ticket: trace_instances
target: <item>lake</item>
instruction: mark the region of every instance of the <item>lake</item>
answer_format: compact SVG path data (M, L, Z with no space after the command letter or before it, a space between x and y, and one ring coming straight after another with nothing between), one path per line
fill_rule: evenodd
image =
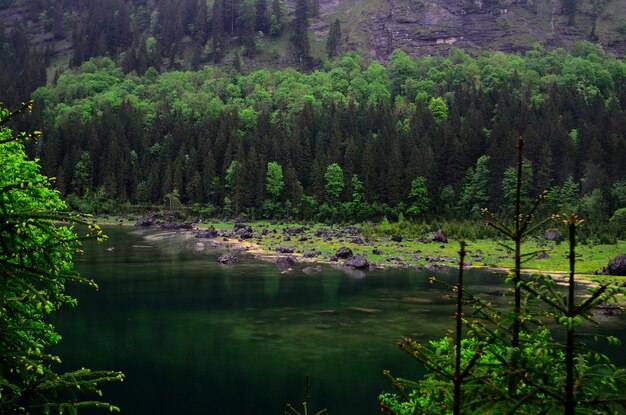
M331 414L379 414L377 399L379 392L392 390L382 371L389 368L394 375L415 378L420 371L419 365L395 346L395 341L407 335L421 340L441 337L452 324L453 304L446 289L427 280L432 273L406 269L391 269L366 272L348 272L326 265L321 273L308 275L301 272L301 264L290 275L281 275L275 264L239 254L240 264L227 266L218 264L217 259L224 249L206 247L200 250L196 247L197 240L172 233L121 227L104 229L111 238L103 245L87 242L84 255L77 257L77 266L83 275L93 277L101 288L97 291L84 287L71 287L69 291L79 299L78 308L64 311L53 321L64 338L56 351L62 356L65 369L89 368L120 370L127 376L124 384L105 386L105 399L120 406L123 414L141 415L202 414L282 414L287 402L299 408L304 396L305 373L310 374L310 404L315 411L326 407ZM486 271L470 270L466 276L474 293L482 293L496 301L502 301L504 290L498 277ZM603 330L620 334L625 332L626 318L612 319ZM440 277L451 282L457 277L454 272Z

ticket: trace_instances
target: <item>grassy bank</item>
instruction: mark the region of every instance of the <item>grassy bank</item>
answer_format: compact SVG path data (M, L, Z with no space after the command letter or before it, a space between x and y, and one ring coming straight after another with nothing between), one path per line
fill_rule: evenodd
M319 252L318 260L326 261L334 255L339 248L346 247L351 249L355 255L361 254L366 256L369 260L385 266L424 266L430 263L454 267L458 265L458 253L459 241L453 240L443 243L430 241L431 234L417 235L413 238L403 238L400 242L394 241L388 236L365 236L342 231L345 227L330 227L318 224L305 226L297 223L276 224L260 221L247 224L254 230L254 237L247 240L263 250L273 252L280 247L293 247L296 254L303 254L307 252ZM524 263L524 268L550 272L568 272L567 244L546 241L542 237L526 241L525 252L543 250L542 260L536 257ZM511 268L514 263L513 254L493 240L481 239L468 242L469 255L467 259L475 267L502 268ZM580 245L577 251L579 255L577 269L580 274L592 274L606 266L609 260L626 251L626 241L620 241L616 244L606 245ZM233 229L234 224L230 222L215 222L208 224L198 224L199 228L215 227L218 231L228 231ZM287 237L286 229L301 228L303 232ZM330 230L323 236L314 236L319 229Z
M349 247L355 255L362 254L369 260L383 266L405 267L426 266L428 263L453 267L458 266L458 256L459 240L449 239L447 243L431 242L431 232L404 238L399 242L386 235L371 235L366 228L360 232L349 232L353 227L331 226L320 224L278 223L266 221L256 221L247 223L253 230L253 237L245 240L260 257L265 253L274 253L280 247L293 247L295 256L300 257L305 253L320 253L314 257L301 260L327 262L342 247ZM524 268L553 273L564 273L568 271L567 244L547 241L542 236L526 241L524 252L545 251L541 258L535 257L524 263ZM474 267L497 268L509 269L514 265L513 253L508 251L495 240L487 239L467 240L469 253L466 261ZM609 261L619 254L626 253L626 241L619 241L615 244L580 244L577 250L578 254L577 273L590 275L606 266ZM212 226L221 233L233 230L234 221L213 221L193 225L199 229L206 229ZM99 224L134 226L136 221L121 217L97 218ZM287 229L302 229L302 233L288 235ZM314 235L319 229L328 230L321 236Z

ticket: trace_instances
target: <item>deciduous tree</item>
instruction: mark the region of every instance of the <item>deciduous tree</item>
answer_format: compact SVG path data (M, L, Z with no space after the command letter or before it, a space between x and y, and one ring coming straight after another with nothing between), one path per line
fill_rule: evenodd
M336 163L327 166L324 176L325 182L325 188L326 200L328 204L332 206L337 204L340 196L343 190L345 185L342 168Z
M82 277L74 270L72 257L80 248L80 241L87 237L104 238L98 226L90 226L88 232L78 235L72 225L84 222L81 218L69 213L58 192L52 189L52 180L39 173L39 165L26 157L23 141L38 135L19 134L15 137L5 124L19 112L29 107L30 103L13 113L0 109L0 414L20 414L75 413L81 407L101 407L112 411L118 408L93 398L96 394L100 394L100 384L106 381L122 379L123 375L116 372L93 371L86 369L60 374L54 366L61 360L49 351L60 340L60 336L49 322L49 315L64 305L75 305L77 301L65 292L66 283L75 282L96 286L94 282Z

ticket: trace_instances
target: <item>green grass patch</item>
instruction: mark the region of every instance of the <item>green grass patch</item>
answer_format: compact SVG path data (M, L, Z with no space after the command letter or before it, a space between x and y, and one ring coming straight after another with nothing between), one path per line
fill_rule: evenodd
M342 231L342 227L331 227L321 224L278 223L266 221L249 222L256 235L260 235L263 229L267 229L267 235L250 240L268 251L274 251L281 246L293 246L297 253L321 251L320 259L327 260L341 247L349 247L355 255L360 254L364 255L370 260L385 266L423 266L429 263L428 257L439 259L433 263L458 267L458 258L459 240L451 240L447 243L430 242L430 234L405 236L401 242L392 241L390 236L377 236L351 235ZM540 257L533 257L522 264L524 269L546 272L567 273L569 268L567 243L548 242L539 237L525 242L522 253L540 252L544 254ZM514 253L495 240L485 239L468 240L467 248L469 252L466 259L472 266L511 269L514 265ZM606 266L609 261L618 255L626 252L626 241L619 241L615 244L580 244L577 248L577 274L590 275ZM233 230L234 222L213 222L197 226L202 227L214 226L218 230ZM304 227L304 233L285 239L287 235L284 230L292 227ZM315 231L321 228L330 229L336 234L327 238L314 236ZM353 242L359 237L365 240L363 244ZM383 254L373 254L375 249Z

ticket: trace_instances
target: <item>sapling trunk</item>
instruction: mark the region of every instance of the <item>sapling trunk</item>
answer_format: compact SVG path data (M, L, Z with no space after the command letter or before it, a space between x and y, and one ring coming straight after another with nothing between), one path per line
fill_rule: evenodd
M515 261L514 276L513 280L514 284L514 318L512 330L512 347L518 347L520 334L521 324L520 318L521 310L521 289L519 285L521 278L521 245L522 241L521 210L521 190L523 178L523 152L524 140L521 136L518 140L517 174L516 189L515 212L515 229L514 233L515 251Z
M568 285L568 295L567 314L568 320L566 326L567 331L566 350L566 388L565 415L574 415L576 405L574 397L574 367L575 331L573 319L577 315L575 304L575 262L576 232L577 219L574 214L567 222L569 233L569 265L570 271Z
M466 253L466 244L463 240L460 245L459 255L460 259L458 279L456 284L457 296L456 304L457 308L455 317L456 321L456 325L455 364L453 380L454 384L454 402L453 411L454 415L460 415L461 403L461 387L462 383L461 364L462 340L463 335L462 331L463 327L463 290L464 264Z

